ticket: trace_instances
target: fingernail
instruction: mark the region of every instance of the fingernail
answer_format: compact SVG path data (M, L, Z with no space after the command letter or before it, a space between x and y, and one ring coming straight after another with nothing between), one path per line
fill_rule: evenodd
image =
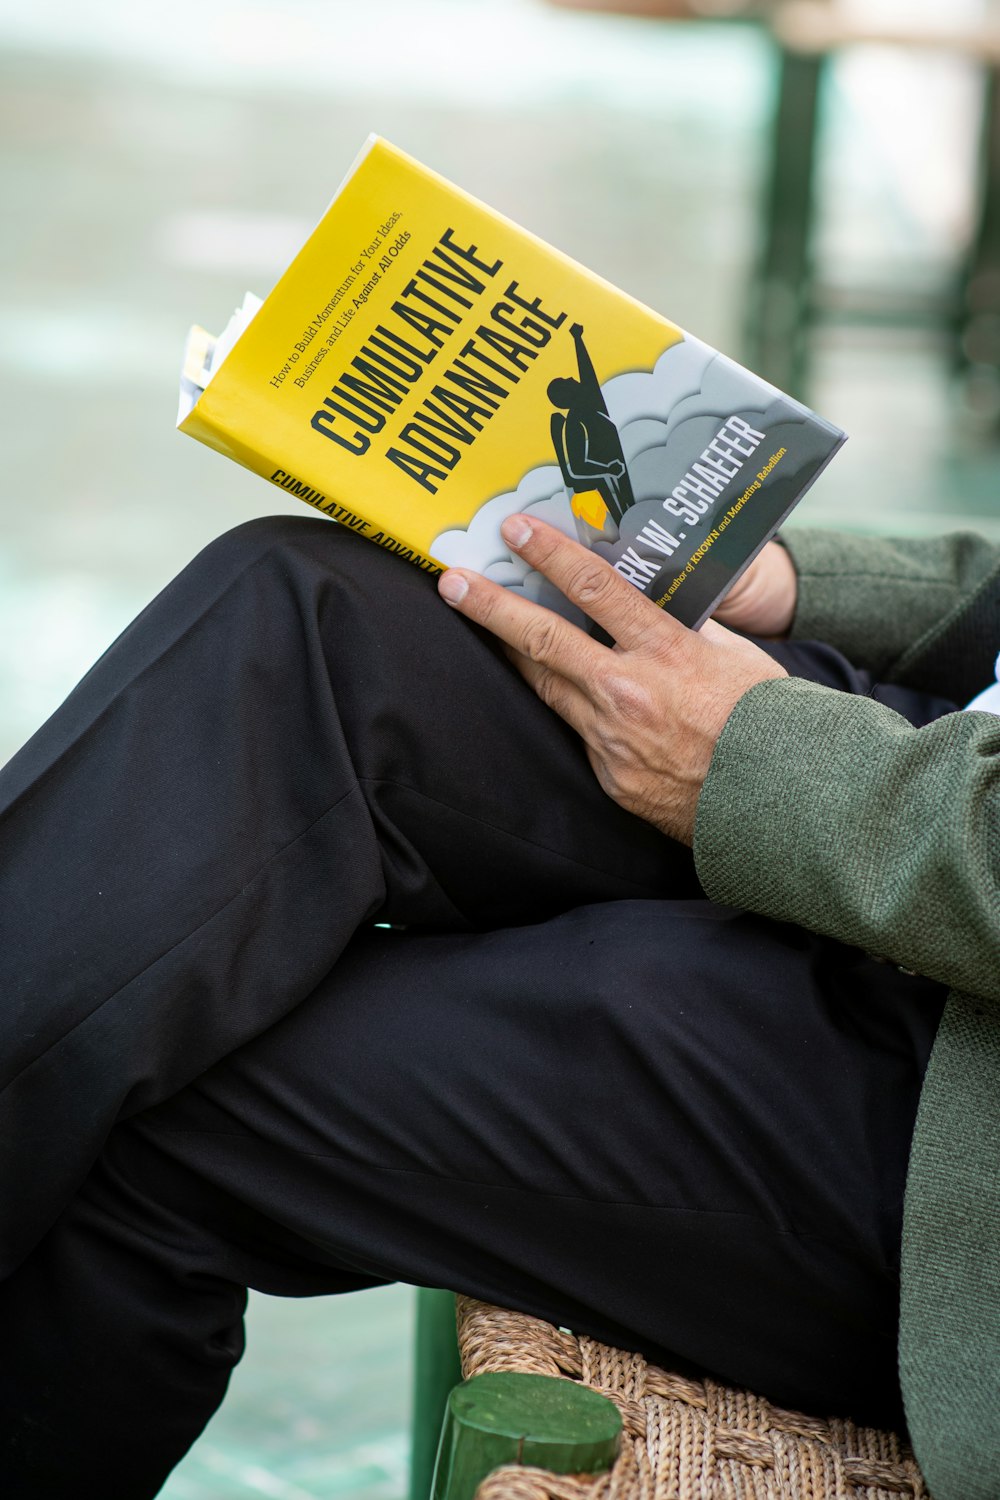
M468 582L462 574L452 571L448 571L443 574L439 580L438 587L440 595L450 604L459 604L468 592Z
M504 540L511 546L516 548L524 545L532 534L532 529L523 516L514 516L505 519L500 528Z

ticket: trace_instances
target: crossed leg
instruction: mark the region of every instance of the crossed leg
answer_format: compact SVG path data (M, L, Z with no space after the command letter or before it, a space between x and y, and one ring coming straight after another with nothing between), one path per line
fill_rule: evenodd
M426 577L329 526L302 519L253 524L216 543L138 620L4 776L0 837L7 1083L0 1100L6 1265L11 1268L64 1212L0 1293L6 1352L2 1478L21 1496L105 1494L111 1453L120 1500L152 1495L217 1404L240 1348L244 1286L299 1295L398 1278L468 1290L750 1385L787 1402L898 1418L894 1346L899 1208L916 1096L941 1003L940 991L823 940L702 902L689 854L615 808L596 787L576 740L526 690L492 646L439 604ZM808 664L851 691L869 688L822 650ZM404 934L368 931L375 919L406 926Z
M617 808L599 791L576 738L522 685L498 649L438 601L432 579L328 522L302 517L251 522L213 543L149 606L0 776L0 1274L8 1273L78 1188L114 1122L168 1096L298 1004L327 974L356 930L376 920L455 931L532 921L592 900L700 893L689 852Z

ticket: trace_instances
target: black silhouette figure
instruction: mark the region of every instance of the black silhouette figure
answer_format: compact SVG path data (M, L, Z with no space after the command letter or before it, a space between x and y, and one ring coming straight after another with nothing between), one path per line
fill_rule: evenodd
M565 417L558 411L552 415L550 427L553 444L566 487L574 494L597 490L616 524L620 524L625 511L634 503L633 495L618 431L610 417L589 355L583 341L583 325L574 323L569 330L574 340L578 367L578 379L560 378L552 380L547 389L548 398L553 405L566 411ZM588 524L595 524L586 513Z

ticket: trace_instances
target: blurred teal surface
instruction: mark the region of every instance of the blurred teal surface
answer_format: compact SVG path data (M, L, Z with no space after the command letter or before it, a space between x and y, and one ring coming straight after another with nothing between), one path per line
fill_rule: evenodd
M330 0L176 0L168 7L131 7L109 0L0 0L0 409L3 413L3 483L0 487L0 762L13 753L130 618L211 537L251 516L303 507L173 430L178 360L189 321L220 328L247 287L265 293L321 213L365 135L373 128L709 341L739 356L774 80L774 57L758 29L704 24L673 26L575 16L526 0L385 0L376 8ZM163 1492L171 1500L253 1496L397 1500L404 1492L411 1291L395 1288L306 1303L253 1298L247 1354L224 1408ZM800 509L796 522L918 534L968 524L1000 537L994 410L976 413L956 390L942 345L923 333L831 333L819 341L810 401L852 438ZM950 272L965 232L979 84L973 74L926 59L916 74L896 58L846 62L828 98L818 247L835 279L930 279Z
M247 1321L248 1351L235 1373L227 1401L161 1493L165 1500L245 1500L257 1496L292 1500L402 1500L408 1477L409 1357L413 1315L413 1292L397 1285L333 1298L298 1301L252 1296Z

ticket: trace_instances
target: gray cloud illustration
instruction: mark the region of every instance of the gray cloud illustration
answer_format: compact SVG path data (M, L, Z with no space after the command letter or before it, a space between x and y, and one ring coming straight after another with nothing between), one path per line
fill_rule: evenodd
M602 388L608 411L619 433L639 514L646 516L665 497L729 415L762 413L761 426L766 425L766 408L780 400L782 419L789 420L789 402L782 394L698 340L687 336L662 354L651 371L630 372L611 378ZM558 466L542 465L527 473L515 489L496 496L481 506L467 527L443 531L428 549L441 564L466 566L573 619L583 618L544 577L511 555L500 535L499 526L507 516L520 512L538 516L577 540L581 535ZM612 529L601 538L588 538L598 551L614 555L618 538Z

